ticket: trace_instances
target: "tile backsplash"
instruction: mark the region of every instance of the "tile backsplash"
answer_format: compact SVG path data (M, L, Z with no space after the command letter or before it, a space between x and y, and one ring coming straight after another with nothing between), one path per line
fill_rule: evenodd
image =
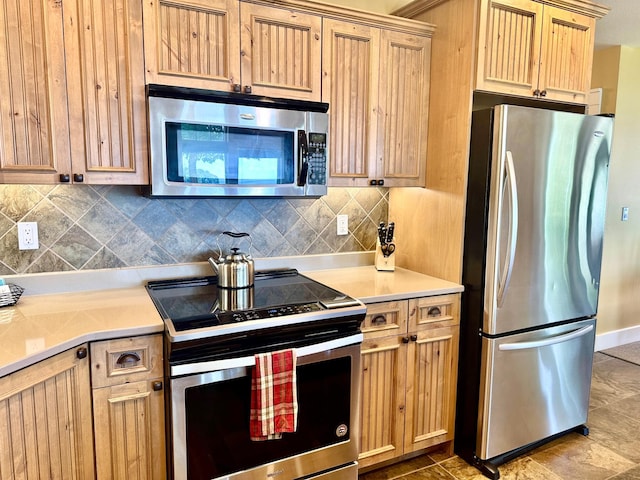
M204 261L217 251L217 241L222 231L250 232L253 241L252 251L253 257L267 257L374 250L377 224L388 217L388 190L384 188L329 188L329 194L318 199L222 198L173 199L148 198L140 194L138 188L130 186L44 185L0 185L0 275L171 264ZM38 250L18 250L17 221L38 222L39 246ZM337 214L347 214L349 218L349 235L336 236ZM224 252L234 245L246 253L249 244L225 236L219 239Z

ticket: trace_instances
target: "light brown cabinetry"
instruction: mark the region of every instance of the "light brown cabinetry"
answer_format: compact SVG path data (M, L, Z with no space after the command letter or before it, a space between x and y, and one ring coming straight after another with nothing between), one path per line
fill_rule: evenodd
M486 0L481 3L480 11L476 90L542 98L575 103L585 103L590 84L596 18L572 10L533 0Z
M373 185L396 186L424 186L425 181L431 38L426 35L418 35L342 20L324 19L322 100L330 104L331 162L329 184L335 186L360 186Z
M97 479L134 479L160 480L166 477L162 348L162 335L152 335L91 343L91 368L92 378Z
M366 467L453 440L459 329L459 295L455 294L368 305L368 312L363 324L362 366L363 370L361 421L361 450L358 462L361 467Z
M41 478L90 480L94 478L93 445L89 364L86 344L62 353L0 379L0 469L3 478L37 479Z
M321 42L322 20L320 16L291 8L226 0L195 0L187 2L145 0L145 53L147 65L146 82L223 91L239 91L258 95L319 101L321 96Z
M1 67L0 84L4 93L0 105L3 120L0 124L0 183L115 183L142 184L148 182L146 150L146 125L142 39L142 15L141 0L104 0L97 9L90 0L60 0L53 2L41 0L22 2L10 0L0 14L0 56L6 64Z
M390 189L389 215L396 221L396 265L436 277L459 283L462 272L462 256L471 124L471 119L476 87L498 92L496 85L480 87L477 80L477 71L486 69L484 61L478 62L478 57L486 58L485 43L479 36L479 30L486 30L489 0L414 0L393 14L437 25L437 32L432 41L430 85L433 93L429 100L429 114L426 189ZM605 15L608 9L588 0L545 0L544 5L596 19ZM520 94L518 101L532 106L544 100L530 96L532 89ZM503 95L490 95L497 102L505 102ZM479 20L481 9L485 11L484 27ZM579 103L575 103L569 107L579 111ZM555 92L555 87L546 86L547 92ZM415 225L423 226L417 235ZM570 80L568 75L561 80ZM572 102L579 102L578 96Z

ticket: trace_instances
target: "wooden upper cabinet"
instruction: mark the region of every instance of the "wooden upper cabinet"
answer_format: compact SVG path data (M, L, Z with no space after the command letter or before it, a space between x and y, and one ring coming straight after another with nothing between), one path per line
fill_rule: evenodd
M241 25L241 82L243 89L250 86L252 94L274 97L291 98L314 101L321 101L321 47L322 17L289 9L246 3L240 3Z
M587 103L587 96L591 83L592 61L594 47L596 18L591 17L545 5L541 51L541 60L539 78L539 89L546 92L547 98L570 102Z
M329 103L330 153L330 174L329 181L332 186L368 186L370 178L376 178L375 168L377 147L376 133L377 129L378 75L379 68L380 29L338 20L324 20L322 100Z
M60 172L70 171L70 147L65 65L63 44L65 4L46 0L4 0L0 13L0 122L0 182L38 183L44 181L54 182Z
M590 82L596 18L603 15L597 5L584 2L580 5L584 13L575 12L575 5L562 8L566 2L557 0L558 6L531 0L486 0L481 3L479 30L479 46L477 62L477 73L475 89L485 91L576 103L585 103Z
M539 60L542 29L543 4L529 0L506 0L506 2L491 1L484 3L480 13L480 38L478 54L478 68L476 84L476 90L495 91L514 95L531 96L538 85Z
M0 83L3 93L0 103L2 118L7 120L0 121L0 183L109 183L148 184L147 163L147 140L142 39L142 0L102 0L97 9L91 0L26 1L8 0L0 10Z
M425 186L431 37L340 21L325 20L323 49L323 101L329 102L331 144L329 184L333 186L364 186L376 184L387 186Z
M234 91L234 86L243 92L266 96L320 101L322 17L318 15L303 13L288 8L241 2L237 0L194 0L186 1L144 0L144 25L146 70L146 82L211 90Z
M429 106L431 38L413 35L393 31L381 30L380 73L380 88L378 114L378 142L377 167L378 177L384 178L384 185L389 187L402 186L425 186L425 177L427 150L427 135Z
M72 181L101 184L121 183L126 184L148 184L147 135L141 0L102 0L97 4L91 0L76 0L75 21L69 21L69 28L65 31L69 97L69 115L71 124L72 158Z
M150 83L229 91L231 85L240 83L239 13L238 0L192 0L188 2L181 2L162 0L144 0L144 28L146 75L146 82Z

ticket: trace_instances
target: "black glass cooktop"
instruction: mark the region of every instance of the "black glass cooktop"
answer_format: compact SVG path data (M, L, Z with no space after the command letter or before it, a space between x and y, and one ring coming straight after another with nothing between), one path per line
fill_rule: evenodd
M312 314L316 312L321 315L323 311L362 305L360 302L337 291L300 274L294 269L256 272L254 286L241 289L230 289L218 288L216 276L197 277L171 280L152 281L147 284L147 290L165 322L170 321L176 332L207 328L254 320L260 320L302 314Z

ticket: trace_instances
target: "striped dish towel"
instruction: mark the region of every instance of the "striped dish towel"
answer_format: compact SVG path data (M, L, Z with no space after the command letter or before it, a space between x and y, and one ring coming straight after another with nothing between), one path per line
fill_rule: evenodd
M295 432L297 428L297 418L296 357L294 350L281 350L283 351L255 354L255 367L253 371L252 380L250 423L250 440L257 441L279 439L284 432Z

